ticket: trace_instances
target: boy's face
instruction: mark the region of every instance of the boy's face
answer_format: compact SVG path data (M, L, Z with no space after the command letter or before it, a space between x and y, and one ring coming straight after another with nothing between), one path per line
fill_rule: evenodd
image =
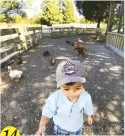
M76 83L70 86L68 85L63 85L60 87L64 95L70 99L70 100L74 100L78 99L83 89L83 84L81 83Z

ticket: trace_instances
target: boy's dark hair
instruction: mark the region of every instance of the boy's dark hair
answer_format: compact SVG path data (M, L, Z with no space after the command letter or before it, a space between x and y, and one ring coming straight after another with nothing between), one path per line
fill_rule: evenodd
M70 86L71 86L75 84L77 82L70 82L68 83L64 84ZM84 83L83 84L84 86Z

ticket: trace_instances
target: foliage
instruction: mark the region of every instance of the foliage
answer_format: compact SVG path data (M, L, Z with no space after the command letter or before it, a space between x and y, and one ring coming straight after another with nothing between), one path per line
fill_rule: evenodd
M75 17L74 12L74 8L72 0L64 0L63 5L63 23L66 24L73 22L77 22L78 18L77 20L77 17Z
M42 24L49 25L55 24L62 23L63 16L59 8L59 1L57 0L43 0L42 7L42 14L40 19L40 23Z
M76 5L78 9L79 12L84 15L87 20L93 21L97 22L97 28L101 27L100 26L100 22L107 18L108 18L109 12L109 6L110 2L108 1L83 1L85 2L81 1L76 1Z
M84 17L82 17L80 21L80 23L85 24L91 24L95 22L93 22L88 20Z
M22 10L23 4L23 3L21 0L20 2L13 0L1 0L0 3L0 22L8 22L13 21L13 17L11 16L15 15L19 15L23 17L27 16L26 15L24 11Z

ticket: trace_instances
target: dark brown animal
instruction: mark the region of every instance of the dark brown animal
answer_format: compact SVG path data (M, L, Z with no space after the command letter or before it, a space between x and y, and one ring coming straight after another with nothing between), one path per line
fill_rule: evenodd
M49 51L46 51L44 52L43 53L44 58L46 56L50 56L51 55Z
M23 63L22 56L18 56L15 60L15 62L18 66L19 65Z

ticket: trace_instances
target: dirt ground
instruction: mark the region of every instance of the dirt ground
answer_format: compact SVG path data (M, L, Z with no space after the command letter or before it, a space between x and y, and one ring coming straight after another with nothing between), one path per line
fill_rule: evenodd
M73 50L73 46L66 44L65 40L69 40L76 41L78 36L69 37L55 38L44 38L44 42L38 46L33 48L29 51L23 54L23 63L21 66L12 64L13 69L18 69L23 70L23 76L20 82L16 83L10 79L7 72L7 68L2 69L1 74L2 78L1 85L3 89L1 87L1 127L2 129L7 126L10 125L17 127L22 135L30 135L35 133L38 128L42 107L45 103L45 101L50 94L56 90L55 74L56 68L59 62L63 60L71 59L80 60L86 70L88 74L87 78L87 82L85 85L85 89L91 94L94 105L94 121L92 126L88 126L86 122L85 123L83 134L88 135L124 135L124 89L123 78L124 74L123 59L112 51L106 48L102 40L96 41L94 35L86 35L88 34L79 37L84 41L84 47L88 50L89 54L86 58L78 56L78 54ZM56 57L57 64L52 67L50 61L51 57L43 57L42 54L45 50L49 50L52 55ZM47 134L52 134L52 121L47 125Z

